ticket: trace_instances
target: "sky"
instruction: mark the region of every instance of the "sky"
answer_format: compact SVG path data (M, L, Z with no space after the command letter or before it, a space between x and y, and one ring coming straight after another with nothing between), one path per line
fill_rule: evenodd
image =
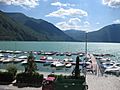
M38 19L42 19L47 21L53 24L62 30L70 30L68 29L82 30L88 32L99 30L101 28L107 25L114 24L120 24L120 0L0 0L0 10L7 12L19 12L31 17Z

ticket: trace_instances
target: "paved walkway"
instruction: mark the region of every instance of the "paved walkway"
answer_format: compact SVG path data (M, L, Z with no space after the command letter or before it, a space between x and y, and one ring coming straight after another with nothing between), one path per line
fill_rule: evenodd
M88 90L120 90L120 77L110 76L106 77L102 76L100 77L93 75L87 75L87 80L86 78L88 86Z
M96 59L93 55L94 54L90 54L90 56L92 63L93 70L95 75L98 75L96 76L102 75L102 72L100 71L100 67Z

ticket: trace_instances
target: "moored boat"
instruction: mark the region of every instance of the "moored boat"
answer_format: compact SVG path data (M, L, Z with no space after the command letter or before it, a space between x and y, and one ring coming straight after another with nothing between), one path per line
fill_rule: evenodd
M51 67L64 67L65 65L66 64L56 61L52 63L51 62Z
M70 68L72 65L73 64L69 63L65 65L66 68Z

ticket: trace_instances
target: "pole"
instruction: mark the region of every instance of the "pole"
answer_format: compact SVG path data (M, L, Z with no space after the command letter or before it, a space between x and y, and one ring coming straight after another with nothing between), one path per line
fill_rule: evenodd
M87 55L87 31L85 34L85 55L84 64L84 68L85 80L85 85L86 83L86 67Z
M86 59L87 57L87 31L85 35L85 41L86 39L85 44L85 49Z

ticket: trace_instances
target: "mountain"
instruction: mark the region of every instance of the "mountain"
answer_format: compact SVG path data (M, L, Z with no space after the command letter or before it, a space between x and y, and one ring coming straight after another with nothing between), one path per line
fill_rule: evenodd
M102 28L101 29L96 31L90 32L87 33L87 40L90 42L120 42L120 24L112 24L107 26L106 26ZM73 38L78 41L85 41L85 32L84 31L76 30L68 30L66 31L65 32L65 33Z
M77 41L84 41L85 39L85 31L75 30L71 30L73 29L64 31L67 35L71 37Z
M44 20L40 19L36 19L28 17L23 14L19 13L7 13L7 15L17 22L18 22L27 27L28 27L39 34L41 34L47 37L49 41L72 41L73 39L67 35L62 31L56 27L52 24Z
M91 32L88 33L88 41L99 42L120 42L120 24L111 24L113 25L109 25L104 27L97 31Z
M28 17L21 13L7 13L0 11L0 40L8 40L15 41L13 40L20 41L72 41L73 39L65 34L65 33L56 27L52 24L48 22L41 19L36 19Z
M9 41L13 40L11 41L16 40L23 41L23 40L27 41L34 40L42 40L40 39L44 40L48 40L47 39L45 36L41 35L40 35L34 31L29 28L24 26L25 25L20 24L12 19L4 13L1 11L0 12L0 40L11 40Z

